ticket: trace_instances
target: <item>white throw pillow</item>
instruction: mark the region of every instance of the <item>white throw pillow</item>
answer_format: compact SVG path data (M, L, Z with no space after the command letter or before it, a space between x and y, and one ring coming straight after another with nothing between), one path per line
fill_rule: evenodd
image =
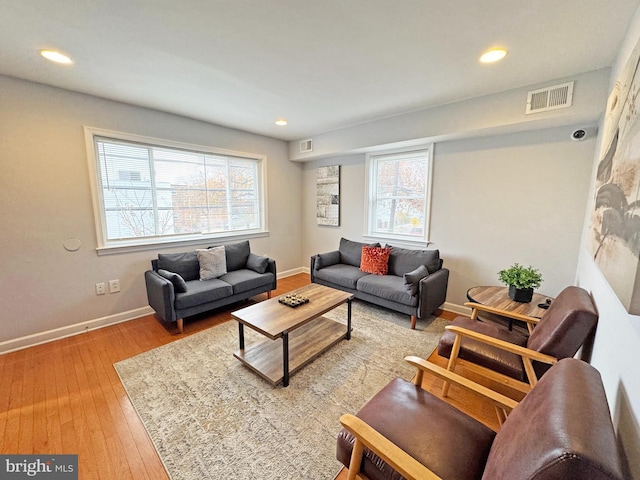
M217 278L227 273L226 262L225 248L223 245L218 247L213 247L209 249L197 249L196 252L200 267L200 280L207 280Z

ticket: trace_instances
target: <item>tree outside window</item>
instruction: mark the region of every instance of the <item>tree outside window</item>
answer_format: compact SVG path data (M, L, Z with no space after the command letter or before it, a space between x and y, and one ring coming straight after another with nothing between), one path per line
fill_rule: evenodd
M431 148L417 150L368 155L368 168L370 181L369 200L368 235L376 237L426 241L428 222L428 201L430 193Z
M150 243L169 236L254 232L263 229L261 158L253 158L140 143L114 138L94 136L95 155L99 202L102 218L103 243L148 239Z

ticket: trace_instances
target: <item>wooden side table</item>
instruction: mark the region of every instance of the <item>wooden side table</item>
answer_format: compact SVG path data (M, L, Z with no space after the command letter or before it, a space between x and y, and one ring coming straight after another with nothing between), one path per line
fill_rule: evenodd
M538 307L539 304L547 304L554 299L545 295L534 293L532 301L528 303L516 302L509 298L508 293L508 287L492 286L477 286L470 288L467 292L467 297L469 301L520 314L537 318L541 318L546 309ZM517 321L497 315L488 314L483 311L479 317L483 320L488 320L518 331L528 334L528 330L524 322Z

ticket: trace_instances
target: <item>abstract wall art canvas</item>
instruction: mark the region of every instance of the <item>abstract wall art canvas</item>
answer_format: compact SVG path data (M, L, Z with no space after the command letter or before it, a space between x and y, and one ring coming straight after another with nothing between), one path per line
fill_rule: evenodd
M594 206L590 216L590 248L595 262L628 312L634 315L640 315L640 118L637 113L640 106L640 74L638 67L640 56L640 42L635 48L628 62L617 79L608 99L600 145L594 195Z
M327 167L321 167L317 169L316 177L317 189L317 224L328 226L340 226L340 166L329 166Z

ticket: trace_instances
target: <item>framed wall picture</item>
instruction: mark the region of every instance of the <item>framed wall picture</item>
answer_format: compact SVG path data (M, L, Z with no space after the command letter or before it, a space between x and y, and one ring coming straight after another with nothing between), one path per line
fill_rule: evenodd
M590 248L595 262L628 312L634 315L640 315L640 116L638 112L640 105L640 73L639 69L640 43L635 48L627 64L618 77L608 99L599 153L594 195L594 204L590 220Z
M340 165L317 168L316 174L317 196L317 224L328 226L340 226Z

